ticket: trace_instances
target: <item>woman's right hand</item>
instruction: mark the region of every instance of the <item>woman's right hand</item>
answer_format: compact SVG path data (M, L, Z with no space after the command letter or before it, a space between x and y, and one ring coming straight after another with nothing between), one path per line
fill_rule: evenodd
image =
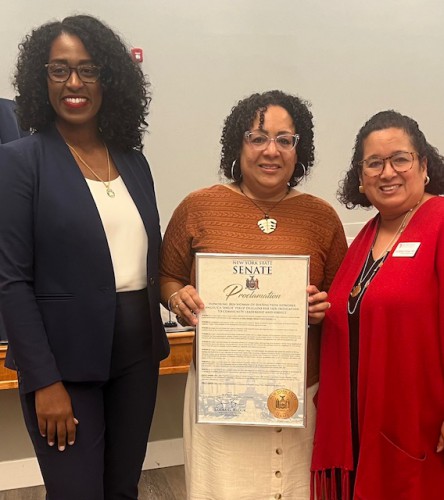
M177 319L182 326L188 325L193 326L197 325L198 321L197 316L200 311L204 309L204 304L201 299L196 290L193 286L187 285L171 294L168 302L170 309L177 317Z
M39 430L42 437L46 437L49 446L53 446L57 440L58 451L64 451L67 443L73 446L76 436L76 426L78 422L74 416L71 403L71 399L62 382L56 382L56 383L35 391L35 405Z

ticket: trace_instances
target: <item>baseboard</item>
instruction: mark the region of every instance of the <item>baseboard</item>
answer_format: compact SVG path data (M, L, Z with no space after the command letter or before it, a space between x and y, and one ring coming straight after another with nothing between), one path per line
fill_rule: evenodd
M183 440L181 437L176 439L162 440L150 442L148 444L147 454L143 466L143 470L147 470L179 465L184 465Z
M25 459L10 461L5 461L0 463L0 491L14 489L23 488L41 485L43 484L43 480L40 471L37 460L36 458L27 458Z
M43 481L36 458L27 458L19 460L0 462L0 491L23 488L42 485ZM147 453L143 466L143 470L146 470L171 466L181 465L184 463L183 458L183 442L182 438L166 440L149 442Z

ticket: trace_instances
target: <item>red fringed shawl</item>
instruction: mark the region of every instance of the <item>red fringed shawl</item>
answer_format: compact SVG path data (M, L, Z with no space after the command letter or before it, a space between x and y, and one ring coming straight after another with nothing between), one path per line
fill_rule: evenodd
M324 322L321 356L321 374L312 465L312 500L350 500L349 472L356 469L354 500L442 500L444 496L444 453L436 454L436 448L444 415L444 198L434 197L419 208L363 296L360 312L358 387L358 421L360 441L359 464L353 464L350 406L350 374L347 300L375 237L378 221L377 216L365 226L353 243L328 293L332 304ZM414 257L392 257L399 242L419 242L420 246Z

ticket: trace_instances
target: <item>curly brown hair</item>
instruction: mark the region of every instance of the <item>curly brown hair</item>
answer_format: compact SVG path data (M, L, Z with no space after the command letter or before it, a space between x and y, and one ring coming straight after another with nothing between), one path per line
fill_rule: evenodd
M121 39L113 30L97 19L88 15L76 15L65 18L61 21L49 22L33 30L19 45L19 55L14 80L14 86L18 94L15 99L17 104L17 114L21 127L26 130L40 131L54 121L55 113L49 102L46 70L45 65L48 61L49 55L53 41L63 33L76 36L80 39L94 61L101 69L100 77L103 93L102 105L97 119L103 139L107 143L123 150L142 149L142 136L148 125L146 118L151 97L148 90L149 84L138 64L132 60L130 53Z
M416 121L409 117L393 110L386 110L378 113L371 117L362 127L356 136L352 159L349 169L340 185L337 195L339 201L345 205L349 210L359 206L368 208L372 206L365 194L359 192L360 178L362 167L360 163L363 159L363 147L365 139L373 132L390 128L402 129L409 137L420 158L427 158L427 171L430 181L425 187L425 191L431 194L439 195L444 193L444 157L439 154L438 150L427 142L424 135Z
M220 166L220 171L226 178L235 180L232 176L232 163L237 160L235 172L240 169L239 162L245 132L249 130L258 114L263 114L269 106L280 106L286 110L292 119L296 132L300 137L297 147L298 162L295 166L294 173L290 181L290 186L296 186L304 177L308 175L314 162L313 117L309 109L310 103L296 96L277 90L273 90L262 93L256 93L238 102L232 109L225 121L220 142L222 146Z

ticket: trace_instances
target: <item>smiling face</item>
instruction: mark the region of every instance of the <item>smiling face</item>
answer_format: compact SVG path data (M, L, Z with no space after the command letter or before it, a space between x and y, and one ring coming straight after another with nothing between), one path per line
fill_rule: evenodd
M55 121L62 134L64 129L71 129L80 126L90 126L97 129L97 116L102 103L102 91L100 80L95 83L83 83L74 69L68 80L62 83L54 82L48 78L48 88L49 100L57 116ZM48 63L63 63L71 67L76 67L80 64L95 64L80 39L76 36L63 33L55 39L51 47Z
M425 189L425 181L427 174L427 161L418 157L416 150L409 136L404 130L396 128L389 128L373 132L363 141L363 159L374 157L385 158L399 152L414 152L414 159L412 168L406 172L398 173L392 168L390 161L386 161L383 171L378 175L370 177L361 172L360 177L366 196L373 206L377 208L383 217L396 217L404 213L416 205L423 196Z
M276 148L275 141L271 141L264 150L256 150L244 139L240 157L243 189L253 198L273 200L282 196L287 191L287 185L294 171L297 160L296 150L281 151ZM272 138L284 134L295 134L295 127L291 117L287 111L280 106L273 105L268 107L264 114L264 124L260 129L260 114L257 114L250 131L261 132Z

